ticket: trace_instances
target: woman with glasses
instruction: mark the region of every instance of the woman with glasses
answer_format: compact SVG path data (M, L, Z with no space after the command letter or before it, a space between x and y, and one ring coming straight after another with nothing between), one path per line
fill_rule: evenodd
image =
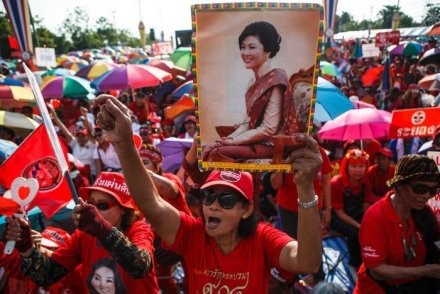
M189 287L188 293L267 293L271 268L276 267L284 272L295 273L308 273L317 271L321 261L321 236L319 212L317 207L318 199L313 190L313 179L322 164L322 160L316 141L304 134L298 134L291 139L305 146L292 152L289 157L298 191L299 213L298 241L268 224L259 223L254 212L252 174L245 172L223 171L213 171L201 188L204 194L202 218L195 218L177 210L160 196L149 174L146 170L132 142L131 124L127 108L113 96L101 95L94 102L101 106L97 122L107 133L111 141L115 144L132 197L162 240L164 244L177 253L181 254L186 264Z
M349 264L357 269L361 265L361 260L358 236L359 229L362 218L365 211L368 206L372 201L371 187L367 178L367 173L369 162L369 156L365 151L358 149L353 149L346 152L341 162L340 173L332 178L330 183L331 187L332 203L333 210L331 220L330 227L335 230L343 234L347 239L347 245L350 259Z
M47 286L54 283L81 264L82 268L81 272L84 285L86 284L88 276L93 273L95 264L101 259L109 258L118 263L118 273L121 277L126 293L160 293L154 272L152 269L154 232L151 227L140 214L132 200L122 174L111 172L102 172L98 177L93 186L81 188L79 192L81 196L80 203L75 206L73 213L73 219L77 227L70 240L63 243L49 258L39 252L32 240L29 223L21 219L8 218L6 238L10 240L16 240L16 246L22 257L22 272L40 286Z
M440 174L435 162L430 158L420 155L406 155L400 159L396 166L395 176L387 183L393 189L383 198L370 207L365 214L361 224L360 239L363 263L359 270L357 282L354 293L438 293L440 274L440 230L432 211L426 204L430 198L439 193Z

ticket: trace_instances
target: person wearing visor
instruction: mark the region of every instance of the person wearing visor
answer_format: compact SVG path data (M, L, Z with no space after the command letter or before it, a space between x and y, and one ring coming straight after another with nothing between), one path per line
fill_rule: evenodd
M185 261L189 286L189 293L215 293L220 292L237 293L267 293L271 268L275 267L282 271L293 273L315 273L319 268L322 250L320 222L318 207L318 199L313 188L313 179L323 162L316 141L304 134L292 135L292 140L305 146L292 152L287 160L292 163L293 179L297 185L299 208L298 240L295 240L267 223L258 222L254 212L253 191L253 182L251 174L247 172L221 171L213 171L201 189L204 194L202 218L195 218L177 210L160 196L149 174L145 168L132 141L131 123L127 108L113 96L101 95L94 102L101 106L97 118L98 125L106 131L110 139L116 147L131 196L162 239L164 245L181 255Z
M40 286L47 286L56 282L73 270L80 264L82 265L81 274L85 284L95 265L103 259L108 258L115 260L118 264L118 275L121 276L125 291L120 293L159 293L157 281L152 267L153 261L153 242L154 234L151 227L140 214L132 200L122 174L114 172L101 172L92 187L84 187L79 190L80 196L80 203L76 205L73 211L73 220L77 227L70 239L63 243L48 258L37 249L32 240L29 222L22 219L7 218L6 239L16 241L16 248L22 255L22 272Z
M440 173L434 160L421 155L407 155L398 160L394 177L387 182L392 189L387 195L374 204L366 211L360 227L360 240L363 262L358 272L358 277L354 293L438 293L440 274L440 230L433 213L427 204L428 200L439 193Z

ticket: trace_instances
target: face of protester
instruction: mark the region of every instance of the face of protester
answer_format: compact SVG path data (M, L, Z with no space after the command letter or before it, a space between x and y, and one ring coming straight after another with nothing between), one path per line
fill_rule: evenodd
M406 183L398 184L397 189L400 201L406 206L411 209L415 209L419 210L423 208L430 198L436 196L431 194L425 188L425 193L420 193L417 188L412 188L413 185L414 187L421 186L426 186L426 188L431 188L435 190L435 187L437 187L437 194L438 192L438 183L431 181L417 181L416 180Z
M347 171L350 178L356 181L359 180L361 180L364 176L366 172L367 168L367 164L365 163L349 163L347 166Z
M114 293L116 292L115 287L115 276L113 270L107 267L103 266L98 268L97 268L91 281L91 284L96 291L101 294L109 294Z
M78 143L80 146L84 146L88 141L88 139L87 135L82 134L78 133L77 135L76 133L76 138L78 142Z
M112 226L119 227L121 222L122 217L125 213L124 208L118 204L116 200L110 195L104 192L93 190L90 196L90 200L98 209L100 213ZM99 209L100 207L99 203L103 203L103 209Z
M187 132L191 135L193 135L194 134L196 130L196 126L194 122L190 121L191 122L186 122L184 125L186 132Z
M245 216L248 217L251 213L253 209L253 204L247 205L239 201L230 209L226 209L221 206L217 198L210 206L203 203L203 213L205 221L205 229L207 234L217 240L217 241L235 239L238 237L238 227L240 222ZM224 193L230 193L235 195L238 197L243 197L235 190L231 188L222 186L214 186L207 189L218 195Z
M379 171L383 172L381 173L386 173L389 167L390 161L391 160L390 158L385 156L381 154L377 154L376 157L376 161Z
M264 51L264 47L257 36L247 36L243 41L240 48L241 57L247 69L252 69L256 74L262 65L269 57L269 53Z
M155 172L153 173L157 173L159 170L157 166L148 158L147 157L143 157L142 160L143 164L146 169Z

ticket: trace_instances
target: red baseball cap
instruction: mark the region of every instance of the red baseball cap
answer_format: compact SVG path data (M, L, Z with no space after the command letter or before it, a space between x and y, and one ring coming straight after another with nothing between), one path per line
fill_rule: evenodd
M100 191L106 193L110 195L123 207L131 209L135 209L135 205L131 197L123 175L117 172L101 172L93 185L89 187L82 187L78 190L80 195L84 200L88 200L92 191Z
M45 228L45 230L40 234L42 235L41 246L48 248L53 248L53 249L57 248L67 240L71 238L70 234L62 229L50 226L49 226Z
M377 154L381 154L386 157L391 158L393 158L393 154L391 150L387 148L381 148L375 153Z
M203 189L214 186L226 186L231 188L235 190L245 197L249 202L253 202L253 182L252 175L248 172L223 171L216 170L211 172L204 185L201 186L201 189Z

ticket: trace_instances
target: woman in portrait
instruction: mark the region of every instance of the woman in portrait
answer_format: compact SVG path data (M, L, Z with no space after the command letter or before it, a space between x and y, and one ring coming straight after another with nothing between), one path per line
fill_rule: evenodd
M117 267L117 263L112 259L108 258L103 258L98 260L93 266L92 270L87 280L87 284L89 288L90 293L94 294L103 293L126 293L126 290L118 271Z
M273 144L270 139L282 129L284 101L291 100L291 93L289 89L289 79L284 69L272 67L271 61L277 54L280 49L281 37L274 26L267 22L259 21L247 25L238 38L241 57L246 69L252 70L254 76L245 94L246 113L243 121L234 126L235 130L231 134L222 137L204 150L203 159L207 161L242 162L247 159L264 158L269 158L273 156ZM293 121L297 118L288 117ZM293 132L298 132L298 127Z

